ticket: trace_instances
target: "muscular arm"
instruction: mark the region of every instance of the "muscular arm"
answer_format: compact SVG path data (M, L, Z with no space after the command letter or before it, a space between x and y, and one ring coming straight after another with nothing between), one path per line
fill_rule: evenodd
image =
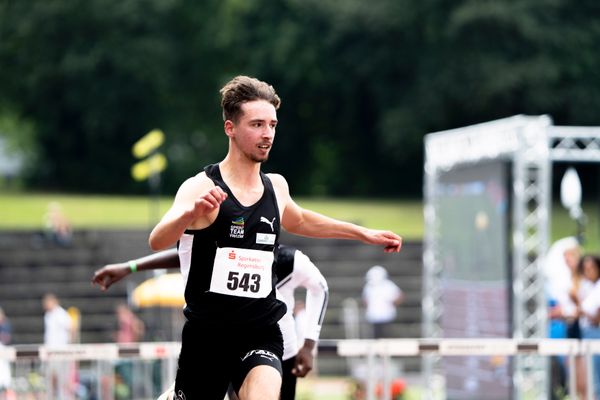
M136 263L138 271L156 269L172 269L180 267L177 250L174 248L132 260ZM128 262L121 262L123 263L110 264L98 269L95 273L92 279L92 283L98 285L104 292L113 284L119 281L132 272Z
M205 228L215 219L219 206L225 199L227 195L222 189L214 185L203 173L187 180L182 184L177 193L173 204L161 220L155 227L151 233L149 239L149 245L154 250L161 250L173 246L189 226L196 229Z
M348 239L361 241L368 244L384 246L384 252L399 252L402 244L402 238L398 235L390 231L378 230L366 228L355 224L334 219L310 210L304 209L294 202L289 193L289 189L286 181L282 176L274 174L269 174L277 193L279 206L282 213L282 225L288 232L303 236L321 238L327 238Z

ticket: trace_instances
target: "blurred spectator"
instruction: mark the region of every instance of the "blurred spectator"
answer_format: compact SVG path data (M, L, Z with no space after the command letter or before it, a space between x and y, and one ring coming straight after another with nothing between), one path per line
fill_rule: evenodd
M401 289L393 282L388 277L388 273L384 267L376 265L370 268L366 275L366 283L363 289L362 296L366 309L365 315L367 322L372 326L372 334L374 338L382 338L389 336L389 327L396 317L396 307L402 303L404 295Z
M575 237L566 237L555 242L549 249L544 267L545 282L548 305L549 327L549 337L561 339L566 338L581 339L581 334L577 312L577 294L581 286L582 278L578 272L578 266L581 255L579 243ZM565 357L552 356L551 361L551 399L559 398L567 392L566 380L567 366Z
M45 311L44 318L44 345L52 347L59 346L65 346L71 343L74 336L74 325L67 311L61 306L57 297L52 293L48 293L42 299L43 307ZM49 361L46 365L46 375L50 378L48 392L49 398L64 399L73 399L77 385L76 368L74 363L70 361Z
M7 399L11 384L12 379L11 376L10 364L9 361L0 359L0 399ZM4 344L0 343L0 351L3 351Z
M43 298L43 306L45 311L44 320L44 344L48 346L61 346L71 343L73 335L73 324L69 315L65 309L61 307L58 298L52 293L47 293Z
M121 303L116 306L115 310L117 319L117 329L114 334L116 343L132 343L142 341L145 330L145 326L142 320L135 315L134 312L125 304ZM115 366L115 379L114 396L116 400L127 399L133 398L132 397L134 383L133 378L133 363L129 360L120 360Z
M67 313L71 320L71 332L70 343L80 343L81 319L81 314L80 310L76 307L71 306L67 309Z
M143 338L145 330L145 326L142 320L136 316L130 308L125 304L121 303L117 305L115 310L117 318L118 328L115 334L115 341L118 343L132 343L141 341Z
M591 325L590 320L584 314L582 310L582 304L588 297L593 290L595 283L598 266L598 259L590 255L586 255L580 258L577 270L577 276L578 284L574 286L570 296L576 305L580 331L578 339L583 338L584 330ZM579 398L583 399L587 399L587 385L586 360L581 356L575 357L575 364L576 388ZM594 303L585 303L588 307Z
M0 343L6 346L10 345L11 341L11 337L12 329L10 322L6 316L2 308L0 306Z
M47 235L50 240L62 246L66 246L70 245L72 238L72 229L70 223L64 214L59 203L55 202L48 203L47 211L44 217L45 226Z
M551 319L551 328L550 337L557 338L564 338L569 337L578 338L580 336L576 313L577 309L575 302L573 300L573 293L577 292L581 279L577 271L580 257L580 249L578 241L573 237L566 237L555 242L548 251L544 267L544 271L546 282L546 291L550 306L549 315Z
M595 256L588 255L582 258L581 266L584 277L594 285L580 302L579 313L581 322L582 336L585 339L600 339L600 259ZM600 356L594 354L592 366L593 370L592 376L594 384L595 398L600 398Z
M11 382L11 375L10 366L9 362L4 360L0 360L0 399L6 398L5 397L10 388ZM11 326L9 321L6 317L1 307L0 310L0 352L3 347L9 345L11 341Z

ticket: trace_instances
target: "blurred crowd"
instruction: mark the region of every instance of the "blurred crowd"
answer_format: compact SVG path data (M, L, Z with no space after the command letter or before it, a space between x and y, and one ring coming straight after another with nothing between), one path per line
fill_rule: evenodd
M585 254L576 238L568 237L559 240L552 245L547 255L544 270L546 281L546 292L548 301L549 337L564 339L600 339L600 259L597 255ZM586 391L587 384L584 358L580 357L576 358L574 365L570 365L565 357L553 357L551 361L551 377L552 399L562 398L568 391L568 374L570 368L576 368L576 388L579 398L588 398ZM592 373L596 399L600 397L600 356L594 356Z
M79 310L75 307L64 308L55 293L47 292L40 301L44 312L43 317L44 328L43 345L50 347L58 347L80 342L80 317ZM39 391L48 394L51 398L64 399L87 398L89 389L80 380L76 363L72 361L52 361L46 363L43 370L37 372L44 374L48 379L45 387L40 383L44 380L39 376L29 376L28 386L35 399L37 391L35 381L39 381ZM144 341L145 324L126 304L122 303L115 307L115 327L111 331L111 339L118 343L128 343ZM131 398L131 388L133 384L131 362L124 361L116 364L113 379L114 384L115 398L120 399ZM15 384L11 375L11 367L9 362L0 360L0 400L16 399L16 394L14 390ZM0 352L3 347L12 345L12 324L0 306Z

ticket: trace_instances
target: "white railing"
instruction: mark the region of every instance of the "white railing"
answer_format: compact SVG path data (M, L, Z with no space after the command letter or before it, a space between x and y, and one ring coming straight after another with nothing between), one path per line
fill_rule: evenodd
M33 345L23 345L0 348L0 363L10 363L12 375L11 389L17 393L17 398L24 398L25 393L29 398L45 399L49 389L65 390L68 394L65 398L94 398L103 399L112 398L120 382L114 371L124 367L130 368L129 385L133 386L129 398L150 399L174 381L180 346L179 342L152 342L128 344L85 344L51 348ZM383 399L389 399L391 377L389 371L392 357L414 357L435 356L440 357L463 356L507 356L532 355L544 357L553 356L566 356L573 366L576 356L585 357L587 368L587 399L593 399L592 355L600 355L600 340L542 339L387 339L369 340L359 339L337 340L321 340L318 351L325 353L335 353L342 357L364 357L371 370L376 366L383 371ZM367 382L367 400L376 399L374 387L380 378L370 373ZM569 368L569 398L576 399L575 386L575 368ZM72 379L71 371L77 371L79 388L57 383L56 379ZM93 391L88 397L76 394L76 390ZM425 392L423 398L432 399L432 395ZM31 376L37 373L37 380Z
M118 398L141 399L156 399L175 379L180 343L172 342L151 342L153 343L113 344L79 344L57 347L49 347L34 345L23 345L0 348L0 371L10 371L10 382L7 388L15 399L111 399Z
M346 357L366 357L369 367L375 366L377 357L381 357L381 365L383 369L383 399L390 399L390 384L391 378L389 371L392 357L431 356L443 357L460 356L518 356L522 355L547 357L552 356L564 356L569 359L569 365L574 366L576 357L580 356L585 357L587 380L587 400L594 399L593 371L592 356L600 354L600 340L548 339L505 339L470 338L466 339L396 339L323 341L320 346L336 347L338 355ZM576 368L569 368L569 399L577 399L576 390ZM367 400L372 400L376 399L374 387L379 378L370 373L367 383ZM423 396L428 400L438 398L439 394L433 393L431 385L425 385L426 389ZM542 373L549 371L530 371L532 375ZM539 399L540 397L534 393L532 398ZM543 388L537 388L542 394Z

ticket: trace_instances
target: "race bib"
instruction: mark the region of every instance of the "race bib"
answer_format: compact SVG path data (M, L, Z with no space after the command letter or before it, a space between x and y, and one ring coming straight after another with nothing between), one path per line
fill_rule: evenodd
M268 296L272 289L272 267L274 259L274 252L237 248L225 247L223 248L217 248L210 285L210 292L242 297L255 298L263 298Z

